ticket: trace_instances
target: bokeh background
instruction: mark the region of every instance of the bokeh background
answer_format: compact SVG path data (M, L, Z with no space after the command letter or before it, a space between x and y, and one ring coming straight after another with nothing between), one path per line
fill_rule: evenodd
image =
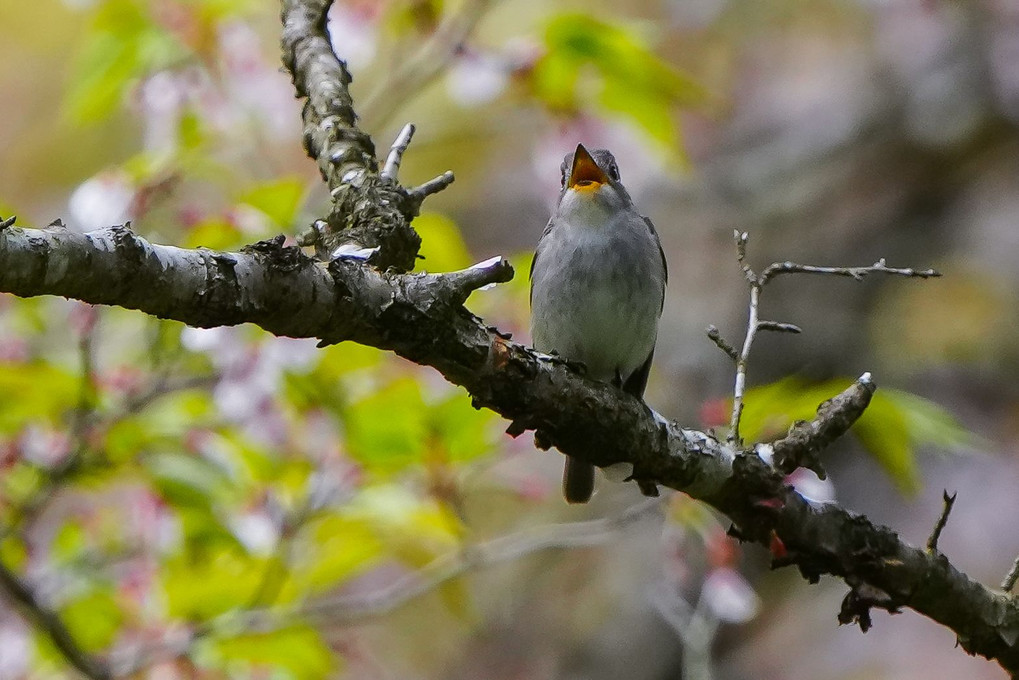
M452 168L458 179L415 222L424 239L422 269L444 272L501 253L518 263L515 282L473 295L467 306L518 339L527 339L526 266L558 191L560 159L578 143L614 150L630 194L658 227L670 263L670 283L647 401L669 417L700 428L724 424L734 369L703 332L712 323L734 344L742 339L748 293L734 256L733 230L748 231L750 266L788 260L811 264L937 267L942 279L786 277L764 290L763 315L802 326L803 334L760 336L751 360L747 434L770 437L864 371L872 371L883 395L856 433L828 453L829 481L795 477L805 495L839 502L923 544L941 509L943 488L959 496L940 545L955 565L986 585L997 585L1019 552L1019 374L1019 6L1012 0L667 0L552 2L533 0L347 0L334 3L330 25L335 49L349 63L361 124L383 150L407 120L419 127L402 175L411 184ZM950 632L912 613L878 615L868 635L835 621L846 586L830 578L810 586L791 571L769 572L767 552L730 541L725 520L679 493L646 502L634 487L605 481L588 507L565 507L558 493L561 458L503 434L504 424L432 372L369 348L276 338L250 327L201 330L68 300L0 298L0 560L61 615L79 645L127 678L686 678L816 680L1006 677L999 667L961 652ZM266 0L40 0L0 4L0 217L17 213L19 224L87 230L129 221L150 241L233 249L280 232L293 235L327 208L327 194L300 146L300 106L278 59L278 5ZM46 636L6 603L0 606L0 680L74 676Z

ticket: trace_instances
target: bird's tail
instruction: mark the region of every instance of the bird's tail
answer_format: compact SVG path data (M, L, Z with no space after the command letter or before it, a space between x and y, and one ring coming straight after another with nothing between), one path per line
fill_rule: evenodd
M588 502L593 494L595 473L594 466L590 463L567 456L563 476L563 491L566 501L571 504Z

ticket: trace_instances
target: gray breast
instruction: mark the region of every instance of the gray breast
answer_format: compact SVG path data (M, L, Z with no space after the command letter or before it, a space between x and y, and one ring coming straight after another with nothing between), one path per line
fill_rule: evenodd
M532 333L535 347L543 351L557 351L561 356L586 363L590 376L601 380L612 380L617 370L624 379L643 364L654 347L664 287L664 273L657 244L642 219L634 213L614 225L601 227L577 226L564 222L558 225L542 240L532 282Z

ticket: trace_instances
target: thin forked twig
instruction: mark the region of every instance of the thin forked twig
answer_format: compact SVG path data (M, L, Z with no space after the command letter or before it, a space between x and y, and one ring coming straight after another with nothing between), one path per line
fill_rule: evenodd
M887 266L885 259L881 258L873 265L861 267L834 267L807 265L803 265L791 262L773 263L762 272L759 278L759 283L763 286L772 278L782 274L801 273L841 276L861 280L870 273L880 273L915 278L930 278L941 277L941 273L933 269L919 270L908 268L892 268Z
M428 196L440 192L454 182L455 179L453 171L447 171L442 174L420 185L409 190L408 194L418 200L423 200Z
M797 334L803 331L799 326L789 323L759 319L760 298L763 287L776 277L785 274L817 274L849 277L859 281L870 273L878 273L923 279L942 276L934 269L920 270L888 267L884 258L867 267L833 267L797 264L792 262L773 263L758 274L746 263L748 238L748 233L735 230L734 237L738 263L750 287L750 299L746 334L740 352L736 352L732 345L725 340L714 326L708 328L708 337L734 361L736 366L733 394L733 403L727 440L730 444L741 446L740 422L743 410L748 359L754 341L759 330Z

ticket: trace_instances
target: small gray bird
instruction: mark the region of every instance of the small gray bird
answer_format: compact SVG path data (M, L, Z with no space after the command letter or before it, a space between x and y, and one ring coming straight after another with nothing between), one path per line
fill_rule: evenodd
M591 378L612 383L633 395L642 397L648 379L667 282L667 266L658 236L650 220L639 214L620 180L617 164L610 151L599 149L590 153L579 143L575 152L566 156L561 167L562 188L557 205L537 245L531 268L531 330L534 348L584 364ZM563 492L568 503L583 503L589 501L594 489L594 466L567 456L563 480Z

